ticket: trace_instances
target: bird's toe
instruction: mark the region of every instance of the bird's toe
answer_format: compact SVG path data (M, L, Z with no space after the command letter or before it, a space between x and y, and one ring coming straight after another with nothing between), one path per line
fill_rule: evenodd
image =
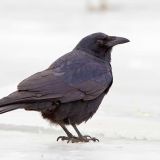
M99 142L99 139L98 139L94 137L88 136L90 135L86 135L81 138L86 142L92 141L95 142Z
M68 140L69 137L63 136L59 136L57 139L57 141L62 140L62 141L67 140Z

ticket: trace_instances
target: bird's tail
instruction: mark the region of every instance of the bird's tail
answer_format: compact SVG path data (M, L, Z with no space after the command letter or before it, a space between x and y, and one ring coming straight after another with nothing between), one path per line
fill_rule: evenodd
M57 106L52 104L54 102L50 101L47 101L47 99L41 100L35 98L34 99L35 95L34 93L24 92L20 92L16 91L4 98L0 99L0 114L1 114L14 110L19 109L32 110L36 111L40 111L48 109L53 109Z
M14 110L19 109L21 107L18 105L9 105L7 106L1 107L0 110L0 114L1 114Z
M6 97L5 97L1 99L0 100L0 114L1 114L14 110L22 108L24 108L24 104L20 102L24 99L21 98L23 98L20 93L16 91L17 92L14 92Z

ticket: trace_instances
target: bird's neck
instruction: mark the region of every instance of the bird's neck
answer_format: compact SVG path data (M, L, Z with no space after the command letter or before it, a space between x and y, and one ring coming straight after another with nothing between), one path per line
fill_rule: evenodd
M111 60L111 56L112 48L108 50L107 51L105 54L105 61L109 62L110 64Z
M110 63L111 61L111 54L112 48L107 50L106 52L106 50L99 52L95 52L91 50L89 50L85 48L86 49L80 49L83 51L88 54L96 57L104 61L106 61Z

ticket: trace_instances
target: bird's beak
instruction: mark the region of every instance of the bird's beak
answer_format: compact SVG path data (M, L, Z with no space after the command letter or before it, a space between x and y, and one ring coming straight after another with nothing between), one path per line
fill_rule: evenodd
M109 35L109 40L110 38L109 42L107 42L106 46L111 47L115 46L116 45L125 43L130 42L128 39L122 37L110 36Z

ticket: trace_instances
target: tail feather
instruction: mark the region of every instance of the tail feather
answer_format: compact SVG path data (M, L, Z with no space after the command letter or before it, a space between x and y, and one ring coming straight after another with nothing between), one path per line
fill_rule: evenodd
M57 106L52 104L53 99L49 97L47 97L43 99L35 96L35 93L25 92L26 91L22 92L16 91L4 98L0 99L0 114L1 114L14 110L18 109L22 109L22 108L26 110L43 111L41 110L51 109L49 108L53 109ZM51 99L52 99L52 101L48 100Z
M10 105L16 104L23 103L27 101L31 101L31 97L34 96L30 93L26 92L21 92L15 91L17 92L14 92L9 95L8 96L1 99L0 100L0 107L4 107Z
M8 96L1 99L0 100L0 114L1 114L11 111L21 108L25 107L24 106L24 105L20 102L24 100L22 99L28 97L28 95L24 94L24 97L23 94L17 91L15 92L14 92L9 95Z
M0 114L1 114L14 110L19 109L21 107L18 105L11 105L9 106L1 107L0 110Z
M56 107L57 106L52 103L54 102L47 101L49 102L44 102L28 103L24 103L14 104L8 105L1 107L0 108L0 114L1 114L11 111L18 109L23 109L33 111L37 111L41 112L39 111L54 110Z
M22 104L27 103L42 102L53 101L54 98L55 100L60 96L58 95L52 95L54 96L47 95L40 97L35 93L23 91L16 91L12 93L6 97L5 97L1 99L0 100L0 108L3 107L10 105Z

